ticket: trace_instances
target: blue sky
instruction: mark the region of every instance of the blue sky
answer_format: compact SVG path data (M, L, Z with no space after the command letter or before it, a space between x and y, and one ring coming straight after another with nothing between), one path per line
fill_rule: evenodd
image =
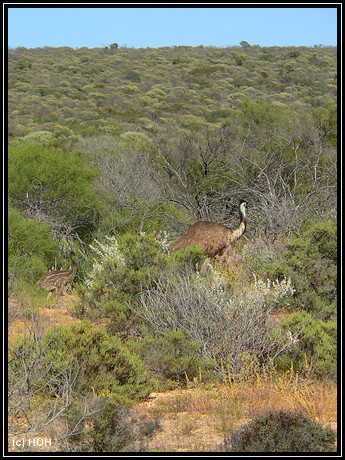
M131 8L107 4L103 7L92 7L88 5L77 7L68 7L66 3L52 3L45 7L8 5L8 46L12 48L20 46L31 48L46 46L68 46L76 48L86 46L90 48L106 46L112 43L135 48L188 45L193 46L203 45L220 47L238 45L242 40L263 46L312 46L316 45L333 46L337 45L337 14L336 7L323 7L315 5L305 8L292 6L254 7L219 7L202 6L187 8L179 6L164 8L146 6Z

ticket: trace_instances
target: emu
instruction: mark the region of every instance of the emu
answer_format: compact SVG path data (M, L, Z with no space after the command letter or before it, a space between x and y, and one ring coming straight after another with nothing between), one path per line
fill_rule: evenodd
M40 287L48 291L48 299L52 292L59 290L62 287L62 294L64 294L64 290L65 286L73 280L76 274L77 268L77 264L75 258L75 253L72 251L70 254L72 265L67 271L62 269L58 270L51 268L47 274L40 279L39 284Z
M171 251L174 252L188 247L196 243L205 253L207 257L201 267L200 272L204 272L206 269L211 259L220 254L233 242L241 237L246 232L246 216L247 202L244 200L240 200L239 207L240 219L240 223L238 227L234 229L231 229L223 225L217 223L206 221L198 221L189 227L186 232L178 237L171 247Z

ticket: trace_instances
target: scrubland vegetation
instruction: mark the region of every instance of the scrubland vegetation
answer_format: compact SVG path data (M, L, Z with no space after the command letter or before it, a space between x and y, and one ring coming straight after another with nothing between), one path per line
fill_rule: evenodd
M335 451L336 416L337 187L336 48L266 48L241 42L242 46L225 48L185 47L150 49L129 49L112 46L98 49L46 48L9 50L9 190L8 244L10 320L24 319L29 328L9 341L9 448L28 451L27 444L13 447L13 439L34 436L52 437L51 450L70 452L139 452L160 450L163 444L156 442L171 413L184 413L179 437L201 429L192 421L211 414L220 439L208 443L208 433L181 450L238 452ZM248 201L247 232L218 258L204 276L197 271L205 255L195 246L170 255L169 244L195 220L206 219L236 227L240 197ZM61 296L50 298L38 288L38 281L52 265L68 267L72 249L78 257L78 271L71 288L78 298L69 309L75 321L42 327L39 311L61 308ZM170 391L188 399L178 407L154 405L143 414L142 409L150 394ZM280 429L281 438L276 438L271 428ZM182 447L164 440L175 451Z

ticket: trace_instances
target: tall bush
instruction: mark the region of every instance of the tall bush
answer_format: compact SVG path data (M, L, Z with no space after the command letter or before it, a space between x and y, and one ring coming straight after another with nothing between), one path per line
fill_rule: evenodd
M287 345L288 339L281 336L278 329L270 318L270 311L269 302L274 302L288 294L292 293L293 289L288 280L281 282L267 282L257 279L245 290L236 292L229 295L225 278L215 272L206 279L197 273L189 273L177 274L157 280L152 287L141 294L141 307L138 312L150 325L156 333L163 334L168 330L180 329L189 338L199 344L199 353L204 357L214 359L219 362L223 360L228 361L232 371L238 372L247 361L255 357L260 361L268 358L271 353L277 353L280 347Z
M53 261L57 254L57 244L52 235L50 226L46 223L40 222L34 219L25 219L19 211L11 208L8 215L8 263L9 277L10 281L16 279L22 279L29 283L35 283L39 277L43 275L48 265Z

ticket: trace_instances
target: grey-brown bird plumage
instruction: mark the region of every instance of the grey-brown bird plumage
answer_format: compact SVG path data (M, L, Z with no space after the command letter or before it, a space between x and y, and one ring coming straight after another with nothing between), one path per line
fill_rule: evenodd
M172 244L171 249L172 252L197 244L205 253L207 257L202 266L201 271L205 270L210 260L219 254L234 241L241 237L246 230L246 215L247 203L245 200L241 200L239 205L240 219L240 223L238 227L234 229L231 229L221 224L207 221L200 221L196 222L188 228L186 232L179 236L176 241Z
M74 279L77 270L77 266L74 252L71 252L72 265L70 269L66 270L61 269L61 270L50 269L48 273L40 279L39 284L40 287L50 292L58 291L60 288L64 289L64 287Z

